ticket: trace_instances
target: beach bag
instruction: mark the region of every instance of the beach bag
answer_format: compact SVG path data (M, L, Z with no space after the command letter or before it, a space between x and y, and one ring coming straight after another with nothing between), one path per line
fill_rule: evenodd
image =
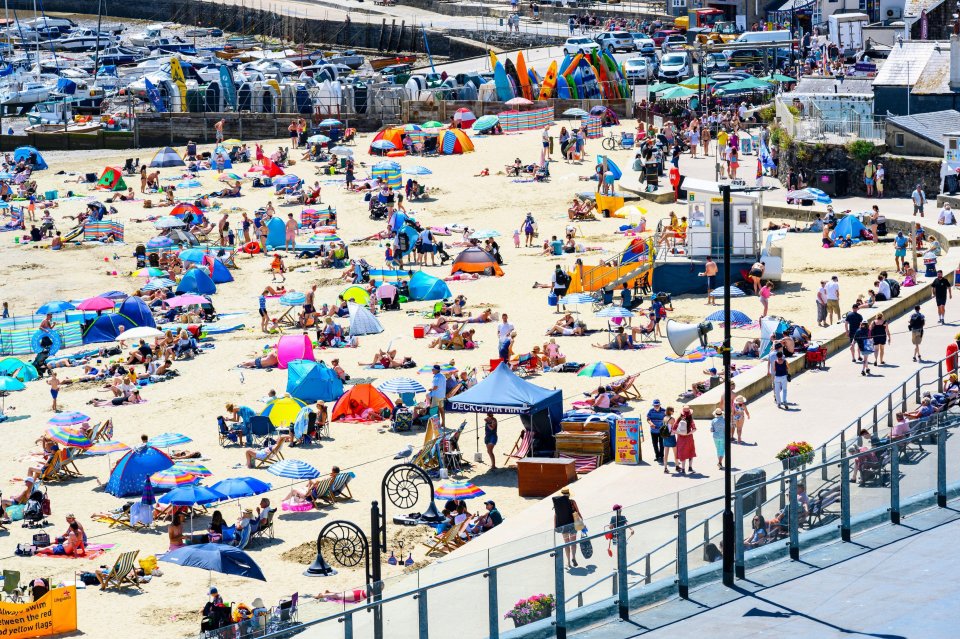
M589 559L593 556L593 551L592 540L587 538L588 533L585 527L581 534L581 539L579 543L580 549L582 554L584 558Z
M32 542L33 546L40 547L45 547L50 546L50 539L49 534L45 532L37 533L33 534Z
M98 585L99 581L94 573L90 572L84 572L80 574L80 580L86 585L91 586Z
M19 521L23 519L24 515L24 505L20 504L14 504L5 508L5 512L8 518L12 521Z
M862 352L865 354L870 354L875 352L874 341L868 338L863 341Z
M49 498L46 493L45 493L43 498L41 502L41 511L43 516L50 516L52 513L52 507L51 502Z
M891 298L899 297L900 293L900 284L894 280L888 278L888 286L889 284Z
M581 516L574 511L573 516L574 523L573 524L575 530L579 532L585 530L586 528Z

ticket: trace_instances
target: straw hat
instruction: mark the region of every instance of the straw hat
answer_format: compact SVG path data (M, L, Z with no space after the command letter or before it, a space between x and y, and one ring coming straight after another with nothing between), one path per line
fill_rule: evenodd
M568 487L563 487L560 492L561 492L562 495L570 496L570 491Z

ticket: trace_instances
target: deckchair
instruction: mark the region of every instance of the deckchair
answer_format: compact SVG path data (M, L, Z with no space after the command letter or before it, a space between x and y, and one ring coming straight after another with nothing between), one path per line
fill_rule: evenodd
M412 460L411 463L425 470L429 470L439 465L440 461L438 454L438 449L443 437L441 434L424 443L422 448Z
M43 481L54 481L60 479L63 471L61 465L65 455L65 451L61 449L54 452L47 461L41 472L39 479Z
M113 436L113 428L112 419L107 419L96 426L92 429L90 438L92 442L103 441L109 441Z
M135 550L122 553L107 575L101 577L101 590L116 589L121 589L127 586L133 586L139 590L143 590L135 573L135 561L140 551Z
M262 460L258 459L254 460L254 468L265 468L271 464L284 459L283 455L281 451L286 440L281 438L274 445Z
M640 401L642 398L639 390L635 387L635 383L639 376L637 373L623 378L620 382L612 385L612 390L628 399Z
M525 458L529 455L533 438L533 430L524 430L519 436L510 452L506 454L506 460L505 465L509 465L511 460L517 460Z
M270 508L267 513L267 517L257 530L253 532L250 538L250 542L257 538L269 536L270 540L274 538L274 516L276 512L276 509Z
M463 459L463 455L459 448L459 439L461 434L466 426L466 420L454 431L450 431L445 435L443 440L440 444L443 466L454 473L459 473L461 469Z
M428 547L426 554L437 552L445 553L453 550L460 545L460 534L466 524L466 520L460 524L453 526L443 533L437 535L432 539L422 543Z
M330 498L330 490L332 479L329 477L322 479L306 497L307 500L312 504L315 509L319 509L322 504L321 499L329 504L332 500Z
M218 441L220 446L226 446L228 443L239 444L239 436L237 431L231 430L227 423L223 420L218 419Z
M348 485L351 480L355 477L355 473L348 471L345 472L341 472L332 480L329 492L329 501L334 502L345 493L347 499L354 499Z
M81 455L83 450L74 447L70 447L65 450L65 453L61 461L61 468L60 477L64 479L79 477L82 475L74 463Z

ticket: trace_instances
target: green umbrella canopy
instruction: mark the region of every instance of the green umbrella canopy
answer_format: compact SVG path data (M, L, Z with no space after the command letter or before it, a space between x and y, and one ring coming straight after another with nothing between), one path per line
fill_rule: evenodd
M675 86L670 89L662 91L657 94L658 99L680 99L690 97L697 94L696 90L681 86Z
M443 124L437 121L428 121L421 125L425 128L439 128L444 126Z
M772 74L761 79L771 82L782 83L788 83L797 82L796 79L782 74L776 73L772 73Z
M656 93L678 86L675 84L663 82L648 86L650 94Z
M700 77L696 76L686 80L679 85L681 86L691 88L696 88L699 86L709 86L717 83L717 80L709 77Z

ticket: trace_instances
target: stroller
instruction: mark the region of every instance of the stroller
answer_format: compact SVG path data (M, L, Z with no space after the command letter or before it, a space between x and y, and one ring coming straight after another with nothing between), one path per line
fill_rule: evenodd
M41 528L50 524L45 518L44 509L43 505L46 498L45 493L38 490L33 490L24 507L23 514L23 528Z
M146 267L147 263L147 256L145 246L142 244L140 244L135 247L134 255L136 259L136 265L137 269Z
M377 220L385 220L388 216L388 209L385 204L372 200L370 207L370 219Z
M41 339L41 349L32 362L32 364L37 371L39 377L42 377L49 368L46 363L50 356L50 346L52 345L52 341L49 337L45 336ZM44 344L44 341L49 341L51 344Z

